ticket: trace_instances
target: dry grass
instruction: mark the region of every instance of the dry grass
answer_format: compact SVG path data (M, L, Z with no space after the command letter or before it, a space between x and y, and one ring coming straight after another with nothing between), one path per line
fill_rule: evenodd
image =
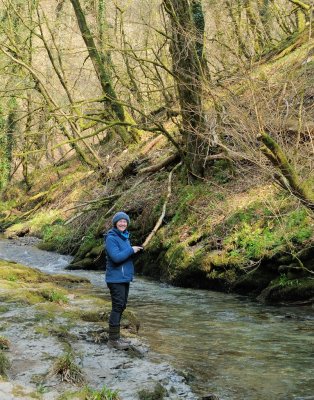
M72 353L68 352L62 356L57 359L52 367L51 374L60 376L61 381L67 382L72 384L79 385L83 384L85 381L84 376L80 367L76 364Z

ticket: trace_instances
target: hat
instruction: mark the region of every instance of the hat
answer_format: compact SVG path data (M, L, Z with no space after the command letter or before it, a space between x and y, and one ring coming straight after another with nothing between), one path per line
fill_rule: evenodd
M130 217L125 213L121 211L119 212L118 212L113 216L112 221L113 226L115 226L118 221L122 219L125 219L127 222L129 226L130 222Z

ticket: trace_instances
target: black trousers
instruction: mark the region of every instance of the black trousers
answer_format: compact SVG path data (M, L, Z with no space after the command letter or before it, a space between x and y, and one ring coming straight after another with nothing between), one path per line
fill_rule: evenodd
M122 314L126 307L128 298L130 283L107 283L110 292L112 304L112 308L109 319L109 325L114 326L119 326Z

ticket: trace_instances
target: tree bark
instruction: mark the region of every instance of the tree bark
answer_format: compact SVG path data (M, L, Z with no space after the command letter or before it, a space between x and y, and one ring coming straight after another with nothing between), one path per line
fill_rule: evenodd
M204 139L206 132L205 116L203 104L204 92L205 61L203 53L204 17L200 1L178 0L164 0L163 3L164 8L170 19L172 38L170 49L172 57L173 71L175 77L179 98L182 120L182 134L184 143L185 159L184 161L188 169L193 175L200 176L204 176L205 163L208 146Z
M105 63L105 57L103 57L101 52L98 50L92 34L89 28L79 0L70 0L72 4L76 17L81 34L87 48L91 60L97 75L104 94L104 100L107 105L109 105L114 114L121 122L125 122L127 118L126 117L124 108L118 99L112 84L108 63ZM117 129L120 136L124 143L130 143L136 140L136 134L131 129L129 133L125 127L120 126Z
M11 178L12 161L13 143L14 143L13 136L16 125L15 121L16 117L17 106L16 101L13 96L8 103L8 115L6 119L3 115L0 107L0 191L3 189Z

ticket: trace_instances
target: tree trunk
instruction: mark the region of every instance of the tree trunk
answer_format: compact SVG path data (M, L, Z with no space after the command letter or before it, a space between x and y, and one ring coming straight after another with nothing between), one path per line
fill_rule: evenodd
M118 99L112 84L110 73L106 59L97 48L92 34L89 28L79 0L70 0L74 9L79 28L88 51L91 60L93 64L101 86L104 94L104 100L107 105L109 105L115 116L122 122L126 122L127 118L126 117L124 108ZM131 130L130 133L124 126L117 127L120 136L124 143L130 143L136 140L136 136L135 132Z
M197 176L203 176L208 145L204 140L204 136L206 132L205 117L203 106L203 94L204 72L206 63L203 53L204 17L200 1L178 0L164 0L163 5L165 10L169 16L171 24L172 41L170 47L172 57L173 69L178 92L182 119L182 133L184 142L185 158L185 163L190 173Z
M17 107L15 98L14 97L8 101L8 114L7 119L2 115L2 111L0 107L0 191L3 189L11 178L12 161L13 143L13 135L15 128L16 111L16 107Z
M30 150L29 145L29 137L31 126L32 120L31 105L30 107L31 101L31 97L29 93L27 93L27 115L24 134L23 150L25 154L22 154L21 158L22 166L22 171L25 184L26 184L27 190L31 190L31 184L29 176L29 169L28 150Z

